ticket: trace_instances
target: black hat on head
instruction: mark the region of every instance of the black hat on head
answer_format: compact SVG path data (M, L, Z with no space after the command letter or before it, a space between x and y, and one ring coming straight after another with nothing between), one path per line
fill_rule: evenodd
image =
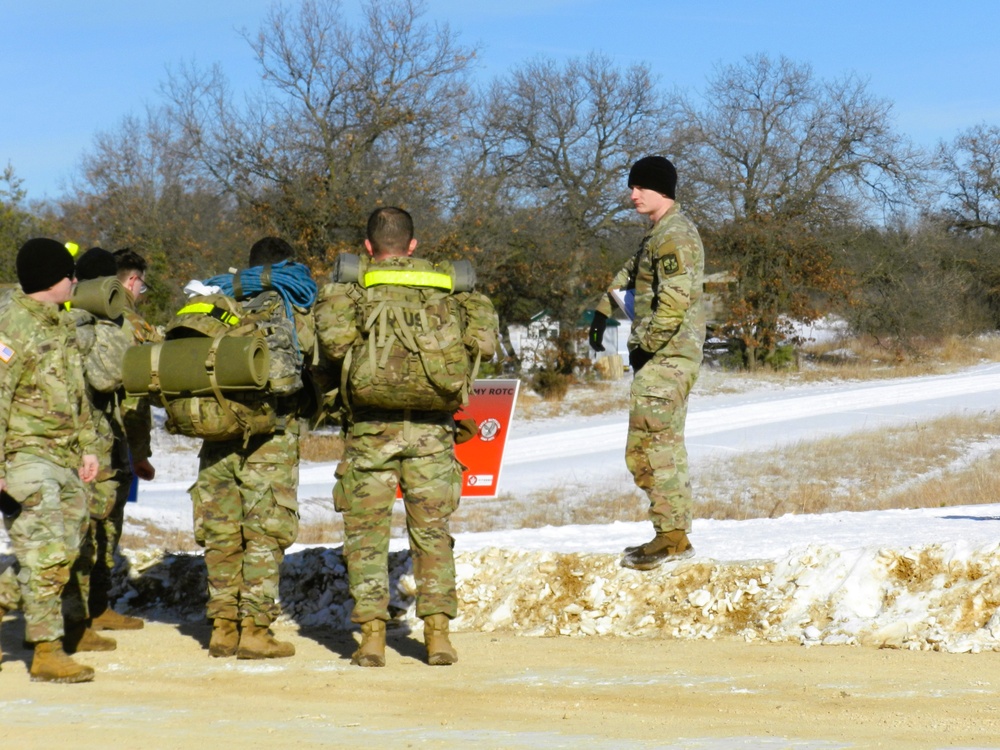
M111 252L99 247L89 248L76 262L76 276L81 281L117 275L117 262L115 257Z
M86 281L90 279L98 279L104 276L116 276L118 272L118 262L115 258L114 254L102 247L92 247L80 257L76 264L76 277L81 281Z
M649 156L636 161L629 172L628 187L640 187L658 192L671 199L675 199L677 173L673 164L663 156Z
M62 244L50 238L33 238L23 244L17 253L16 266L18 279L24 293L29 294L49 289L65 278L72 278L74 274L74 260L68 249Z

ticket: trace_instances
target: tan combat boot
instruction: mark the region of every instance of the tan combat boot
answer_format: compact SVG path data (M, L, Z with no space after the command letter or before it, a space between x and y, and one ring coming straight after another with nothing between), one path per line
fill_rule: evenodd
M251 616L243 619L237 652L237 659L260 659L289 657L295 654L295 649L292 643L277 641L267 626L258 626Z
M657 532L653 539L642 545L626 548L621 562L622 566L640 570L653 570L665 562L683 559L693 556L694 550L684 530L676 529L665 532Z
M33 660L30 669L30 676L33 681L39 681L63 683L75 683L91 681L94 677L94 670L90 667L79 664L67 655L59 641L35 643Z
M72 623L66 622L65 633L63 640L63 646L67 654L72 654L84 651L111 651L117 649L117 644L115 640L100 635L86 623L82 622Z
M236 655L240 637L236 622L232 620L214 619L213 626L209 647L209 652L212 657L228 657Z
M424 617L424 639L427 651L428 665L452 665L458 660L457 652L449 640L449 618L443 612Z
M363 667L385 667L386 625L384 620L376 619L361 624L362 639L359 647L352 656L352 664Z
M142 619L122 614L109 607L98 615L92 618L91 627L95 630L135 630L144 628L144 622Z

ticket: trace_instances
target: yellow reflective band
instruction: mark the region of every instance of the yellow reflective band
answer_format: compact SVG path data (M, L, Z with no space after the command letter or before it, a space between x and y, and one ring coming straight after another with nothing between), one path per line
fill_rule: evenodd
M75 258L78 254L80 250L80 246L76 243L72 242L66 242L64 246L70 252L71 256Z
M240 318L236 315L210 303L193 303L178 310L177 315L200 314L210 315L218 319L225 324L232 326L240 323Z
M180 309L177 313L178 315L191 314L210 314L214 307L214 305L207 303L193 303Z
M405 270L384 269L365 272L363 286L367 288L375 285L384 284L408 286L441 288L449 291L453 290L453 278L448 274L437 272L426 272Z

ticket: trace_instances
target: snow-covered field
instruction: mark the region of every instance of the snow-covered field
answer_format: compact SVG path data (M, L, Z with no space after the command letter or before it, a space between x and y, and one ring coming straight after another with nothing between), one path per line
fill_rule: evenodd
M531 635L615 634L625 636L697 638L735 636L751 640L791 640L809 644L856 644L961 652L1000 649L1000 619L992 617L1000 602L1000 506L994 505L797 516L745 521L695 520L692 536L697 556L645 574L619 567L619 550L651 535L647 523L617 523L606 526L567 526L458 535L456 545L461 603L456 629L509 630ZM692 398L687 430L693 469L719 455L882 426L916 423L951 412L1000 412L1000 365L983 365L954 375L863 383L819 384ZM554 486L569 499L575 486L625 491L633 485L622 460L627 415L623 412L591 417L561 417L516 423L512 427L500 490L518 495ZM121 571L120 590L134 609L182 619L203 617L204 573L198 556L128 549L129 572ZM283 571L282 596L286 616L301 624L347 627L350 602L339 548L297 545L289 551ZM136 531L143 522L186 532L192 521L186 490L196 474L195 443L157 435L157 480L142 486L138 503L129 506L129 523ZM303 464L300 491L303 518L316 519L331 513L332 464ZM401 620L412 618L413 586L404 539L395 539L391 562Z

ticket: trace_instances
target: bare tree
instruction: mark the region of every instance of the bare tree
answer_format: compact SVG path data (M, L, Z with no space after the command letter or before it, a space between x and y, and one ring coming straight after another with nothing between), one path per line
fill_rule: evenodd
M141 116L126 115L115 129L96 133L91 148L83 155L73 195L60 202L60 226L64 235L82 244L105 246L112 249L129 246L142 254L153 267L150 303L156 313L167 314L182 298L181 287L186 280L218 273L243 261L253 237L238 214L234 199L219 192L217 184L201 175L188 154L188 149L160 108L150 108Z
M890 211L902 206L920 178L924 165L920 153L892 128L891 103L872 94L865 81L852 74L835 81L817 80L809 66L781 58L777 61L760 54L718 70L700 103L679 95L676 100L678 121L685 123L685 175L698 186L702 211L714 222L761 215L824 223L854 218L875 206Z
M823 313L822 300L831 296L846 297L849 278L838 265L838 256L825 246L824 230L839 224L870 220L876 210L889 215L905 206L922 181L925 165L922 155L892 128L890 103L871 94L865 81L852 74L831 82L817 79L809 66L758 54L718 70L700 103L680 94L675 99L675 118L683 125L681 170L692 184L698 198L694 213L701 223L714 231L719 245L709 249L711 260L736 274L737 284L731 302L730 332L745 343L749 366L766 358L782 339L782 316L810 320Z
M531 270L524 282L535 288L532 295L521 289L510 301L525 317L539 311L523 308L523 299L534 299L568 327L575 324L588 297L594 297L610 277L610 270L621 260L616 235L631 213L624 179L630 164L641 156L666 150L666 105L647 66L616 67L608 57L596 53L561 64L539 57L498 79L483 93L472 128L463 184L474 186L472 202L456 208L456 212L472 210L485 217L503 216L514 221L498 239L495 254L501 268ZM572 357L563 357L564 367L571 367Z
M995 233L1000 232L1000 127L983 123L962 132L951 144L940 144L937 154L937 166L945 175L945 215L951 226L972 233L984 231Z
M364 7L364 23L356 29L348 24L336 0L307 0L295 9L274 7L256 35L246 35L261 70L262 88L255 95L236 100L220 70L199 71L189 66L172 75L164 88L173 113L202 169L260 218L320 256L330 243L357 240L367 212L380 202L435 206L441 199L451 146L468 99L467 73L475 51L459 46L447 26L421 24L422 5L412 0L368 0Z

